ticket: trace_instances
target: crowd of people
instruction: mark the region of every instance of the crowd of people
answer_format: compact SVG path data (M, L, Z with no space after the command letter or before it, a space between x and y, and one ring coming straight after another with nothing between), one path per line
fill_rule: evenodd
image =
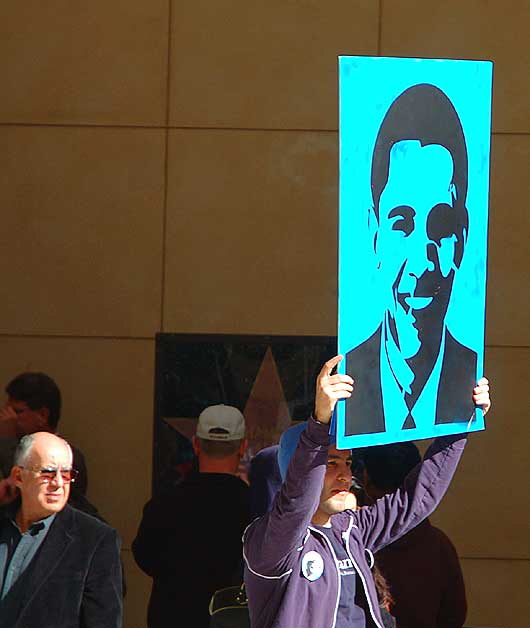
M353 451L336 449L329 426L337 401L356 395L352 377L334 372L342 356L337 356L325 363L318 377L313 416L284 432L279 443L260 451L251 461L246 482L238 474L247 446L244 417L237 408L221 404L208 407L200 414L193 443L196 463L174 486L153 498L145 506L131 550L138 565L153 581L147 616L148 628L174 628L181 625L206 628L211 625L210 602L215 591L243 584L248 600L248 625L254 628L354 628L367 626L406 628L462 628L467 613L464 583L455 548L445 534L427 520L448 487L466 443L466 434L436 438L422 459L413 443L402 443ZM87 499L88 475L83 453L58 435L62 394L53 379L42 373L22 373L6 385L6 402L0 413L0 628L117 628L122 625L124 585L119 536ZM490 406L488 381L482 378L468 396L485 413Z

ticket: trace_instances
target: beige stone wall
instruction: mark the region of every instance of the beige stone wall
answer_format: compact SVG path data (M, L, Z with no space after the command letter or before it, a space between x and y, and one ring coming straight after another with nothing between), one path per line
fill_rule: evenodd
M530 236L530 58L528 46L530 7L528 0L445 0L268 0L130 0L126 1L28 0L0 5L0 194L1 202L0 261L3 295L0 319L0 383L25 368L46 370L60 382L65 398L62 432L85 452L90 465L90 497L123 536L128 583L126 628L143 627L149 582L134 565L129 549L143 505L149 495L155 331L335 334L336 304L337 158L337 54L370 54L495 59L495 73L486 370L494 384L495 407L488 419L488 431L473 437L456 480L435 519L453 537L463 561L469 595L469 624L507 628L524 628L530 615L527 588L530 572L527 442L530 416L525 395L530 361L528 240Z

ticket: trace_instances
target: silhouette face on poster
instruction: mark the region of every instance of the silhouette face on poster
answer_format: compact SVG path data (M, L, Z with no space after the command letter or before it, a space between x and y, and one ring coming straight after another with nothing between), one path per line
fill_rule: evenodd
M438 144L422 146L420 141L401 141L393 146L390 155L389 179L381 195L378 211L379 219L375 247L384 283L388 288L386 299L386 322L393 341L404 359L411 364L428 349L429 344L439 345L457 263L456 256L456 245L462 234L456 232L456 226L451 218L455 211L454 206L455 190L452 181L454 167L452 157L448 150Z
M424 418L432 424L468 420L473 414L471 391L476 375L476 354L456 341L446 328L445 321L455 277L462 261L468 229L468 213L466 207L467 181L467 153L462 126L453 105L442 91L431 85L422 84L409 88L394 100L380 127L374 148L371 177L373 204L369 211L369 221L384 297L383 321L375 334L346 355L346 371L355 378L359 389L365 383L360 399L367 393L366 407L355 407L355 401L346 405L346 424L357 433L386 430L385 409L396 407L395 398L402 402L396 416L402 430L413 428ZM378 363L377 374L370 379L366 371L367 365ZM381 402L379 421L374 419L373 406L378 398ZM444 395L460 398L456 405L448 406ZM455 381L462 378L462 367L466 373L463 383ZM462 360L460 367L454 371L455 361ZM458 390L451 393L450 388L454 384Z

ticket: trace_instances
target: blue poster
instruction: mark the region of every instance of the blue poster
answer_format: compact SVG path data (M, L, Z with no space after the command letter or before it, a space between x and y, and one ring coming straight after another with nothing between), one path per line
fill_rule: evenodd
M337 405L337 447L350 448L418 439L484 429L483 413L473 407L472 388L483 374L488 201L491 122L492 62L475 61L356 57L339 57L340 144L339 233L339 353L345 356L338 370L355 379L353 397Z

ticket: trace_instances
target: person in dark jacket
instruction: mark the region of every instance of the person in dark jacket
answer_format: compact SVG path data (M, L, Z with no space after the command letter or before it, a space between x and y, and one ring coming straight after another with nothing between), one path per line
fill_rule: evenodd
M347 375L331 374L343 356L337 356L326 363L318 376L314 415L302 430L297 426L299 441L288 466L286 478L270 511L247 527L244 538L245 580L252 628L356 628L383 625L371 569L374 553L406 533L432 512L447 489L466 443L466 435L448 436L436 439L427 452L422 462L413 469L400 489L376 501L375 505L354 510L357 501L349 490L352 482L351 452L330 446L329 424L337 400L352 396L353 380ZM483 378L473 390L473 402L487 411L490 405L488 381Z
M391 595L390 611L397 621L397 628L461 628L465 622L467 607L464 580L457 553L449 538L426 518L412 530L378 552L375 556L376 564L387 581ZM403 482L408 473L420 462L420 453L413 442L405 442L366 448L358 453L363 465L362 480L366 494L371 503L387 494L394 492Z
M38 432L21 438L10 477L21 495L15 501L0 510L0 628L122 628L122 605L120 544L116 531L95 518L67 505L71 482L75 480L75 472L72 467L72 453L67 441L47 432Z
M281 486L282 480L278 463L278 445L272 445L257 452L250 462L248 475L249 481L251 514L253 518L261 516L269 510L277 493Z
M242 571L242 534L250 520L248 486L236 475L240 460L246 449L244 417L236 407L217 405L206 408L199 417L197 433L193 443L200 470L192 473L178 485L149 501L144 508L142 520L132 547L134 557L139 567L153 579L147 621L149 628L175 628L181 617L186 617L188 625L198 628L207 628L210 620L209 611L210 599L216 590L241 583Z

